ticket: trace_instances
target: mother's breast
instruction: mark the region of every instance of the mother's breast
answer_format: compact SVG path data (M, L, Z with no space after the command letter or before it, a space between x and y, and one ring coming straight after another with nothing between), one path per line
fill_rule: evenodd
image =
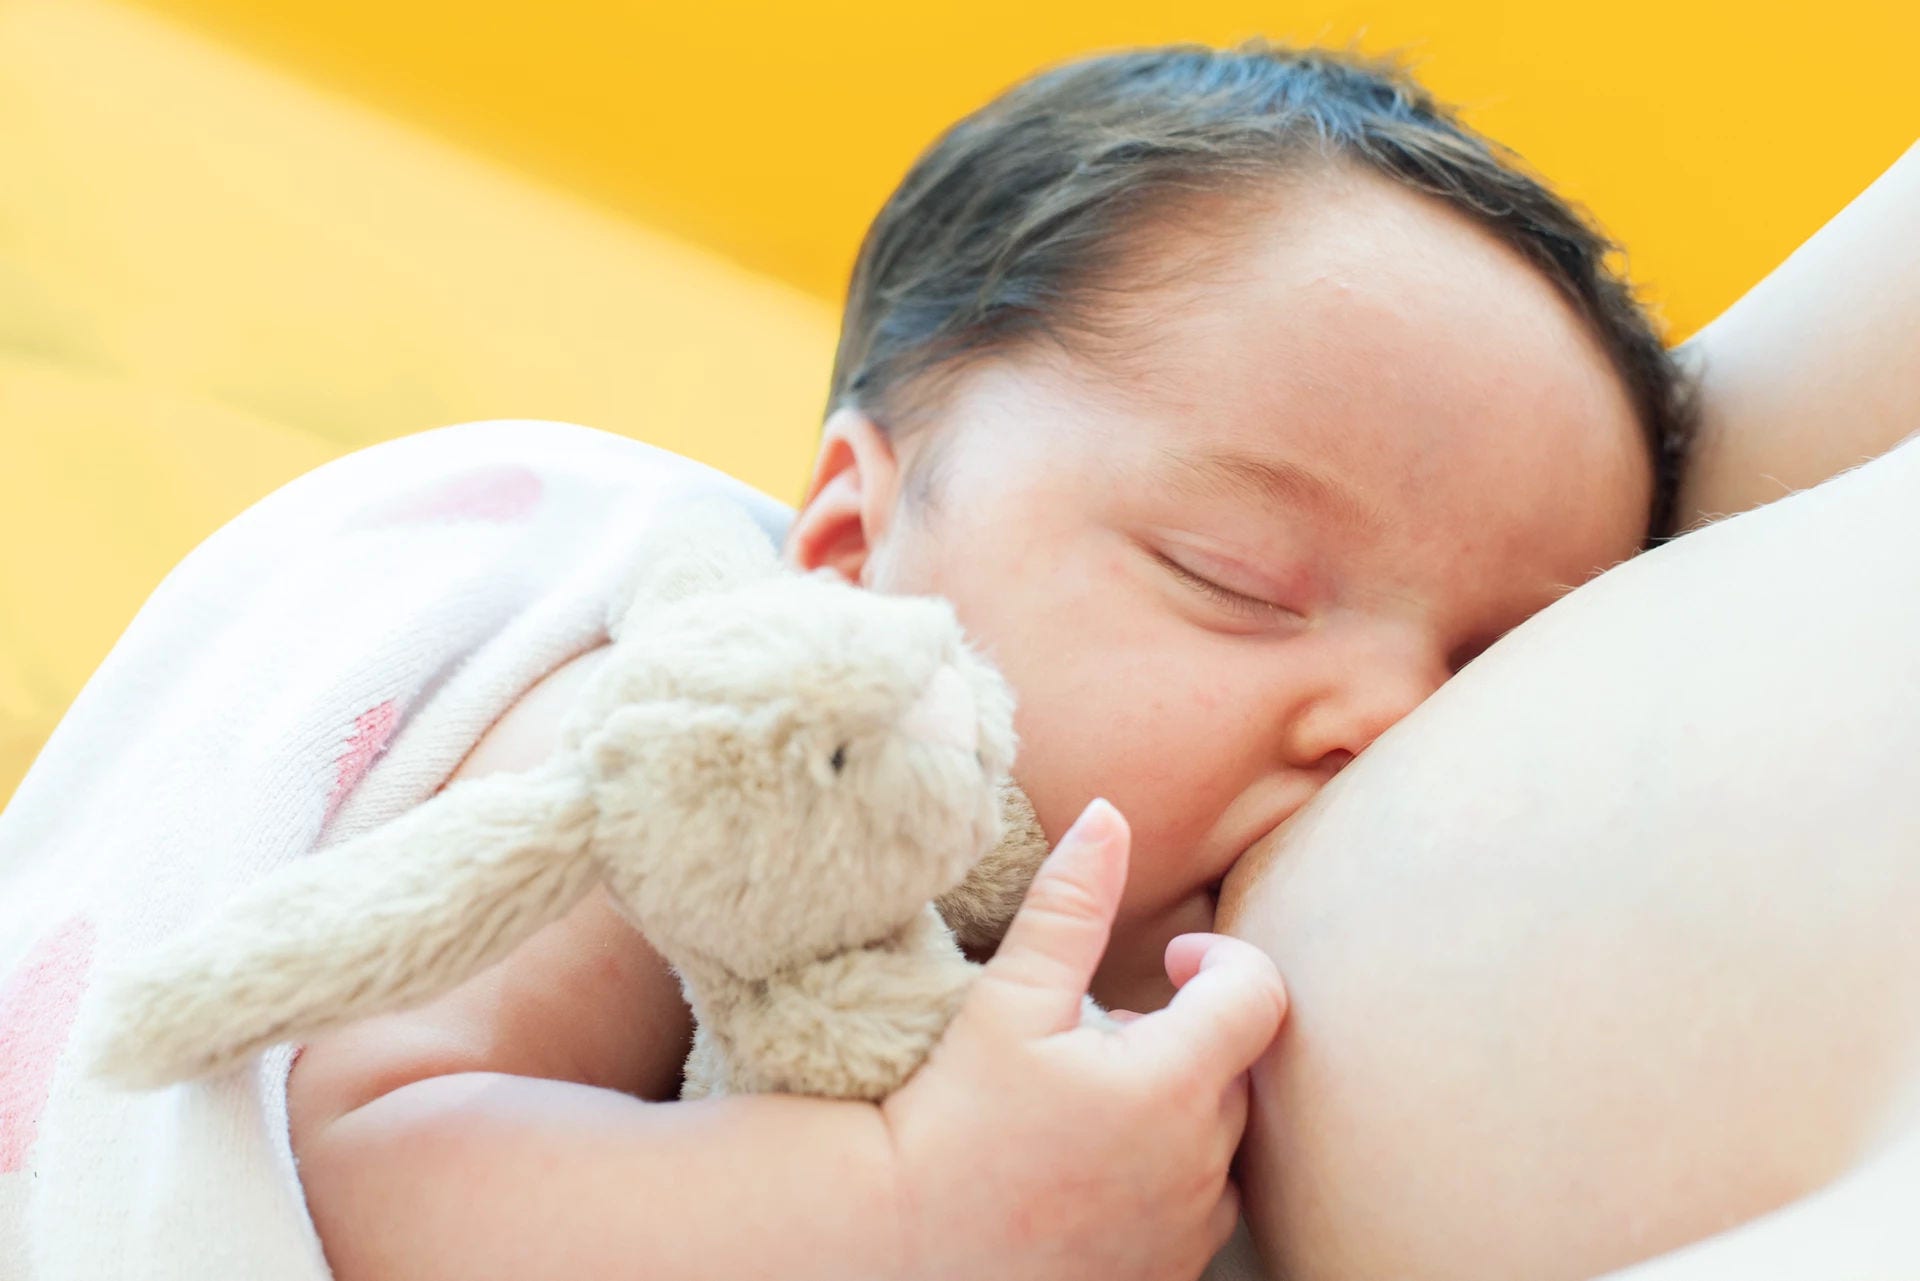
M1920 790L1920 449L1912 446L1826 486L1699 533L1600 578L1519 630L1382 739L1228 878L1218 926L1267 947L1290 985L1293 1012L1274 1052L1259 1066L1245 1162L1248 1216L1288 1277L1586 1277L1697 1239L1805 1194L1855 1164L1920 1080Z

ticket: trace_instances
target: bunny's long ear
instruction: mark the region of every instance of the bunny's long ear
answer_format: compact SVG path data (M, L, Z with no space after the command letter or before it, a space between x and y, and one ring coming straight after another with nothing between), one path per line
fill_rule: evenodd
M741 505L725 499L707 498L676 503L662 512L658 527L639 541L633 570L622 590L614 595L607 628L614 640L639 625L645 614L667 604L705 593L722 591L777 575L779 568L778 554L767 535Z
M93 1072L123 1085L148 1088L230 1068L256 1050L373 1013L402 1008L440 994L504 955L539 927L562 916L599 878L589 850L596 816L586 782L565 758L537 772L463 780L379 829L314 855L244 890L209 920L165 942L157 953L106 980L89 1047Z

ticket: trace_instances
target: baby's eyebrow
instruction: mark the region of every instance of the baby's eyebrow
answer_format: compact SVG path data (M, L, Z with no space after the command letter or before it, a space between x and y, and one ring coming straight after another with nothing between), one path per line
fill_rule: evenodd
M1304 505L1314 507L1347 527L1364 530L1378 527L1380 520L1376 508L1348 486L1329 475L1295 461L1228 450L1190 451L1167 447L1159 454L1168 471L1168 481L1176 487L1201 497L1250 500L1267 505L1289 508Z

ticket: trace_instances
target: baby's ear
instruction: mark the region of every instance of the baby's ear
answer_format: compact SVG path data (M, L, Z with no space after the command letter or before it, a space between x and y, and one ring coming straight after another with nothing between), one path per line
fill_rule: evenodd
M781 570L773 542L743 507L729 500L712 498L677 503L663 510L655 527L637 546L630 576L612 600L608 619L608 635L617 640L637 619L666 605L698 595L722 591L776 575Z

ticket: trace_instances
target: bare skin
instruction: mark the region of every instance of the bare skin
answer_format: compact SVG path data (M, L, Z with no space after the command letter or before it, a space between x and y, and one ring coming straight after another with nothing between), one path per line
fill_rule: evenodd
M1920 213L1920 145L1916 145L1793 256L1681 349L1702 370L1704 428L1681 495L1681 510L1701 523L1757 507L1878 456L1920 427L1920 344L1920 245L1911 232Z
M1707 435L1683 496L1702 519L1753 509L1606 576L1535 619L1396 729L1229 877L1220 922L1277 957L1297 998L1291 1027L1258 1069L1246 1158L1249 1218L1286 1277L1584 1277L1711 1237L1631 1273L1636 1280L1915 1275L1920 1255L1911 1209L1920 1169L1920 812L1911 783L1920 688L1920 441L1788 501L1771 501L1887 450L1920 427L1920 249L1920 150L1916 150L1690 347L1705 372Z
M1258 1070L1244 1171L1255 1235L1286 1277L1585 1278L1719 1232L1825 1186L1901 1134L1920 1076L1920 815L1910 765L1920 751L1920 448L1909 447L1831 484L1715 526L1630 564L1533 620L1388 735L1228 879L1221 924L1272 953L1295 991L1294 1023Z

